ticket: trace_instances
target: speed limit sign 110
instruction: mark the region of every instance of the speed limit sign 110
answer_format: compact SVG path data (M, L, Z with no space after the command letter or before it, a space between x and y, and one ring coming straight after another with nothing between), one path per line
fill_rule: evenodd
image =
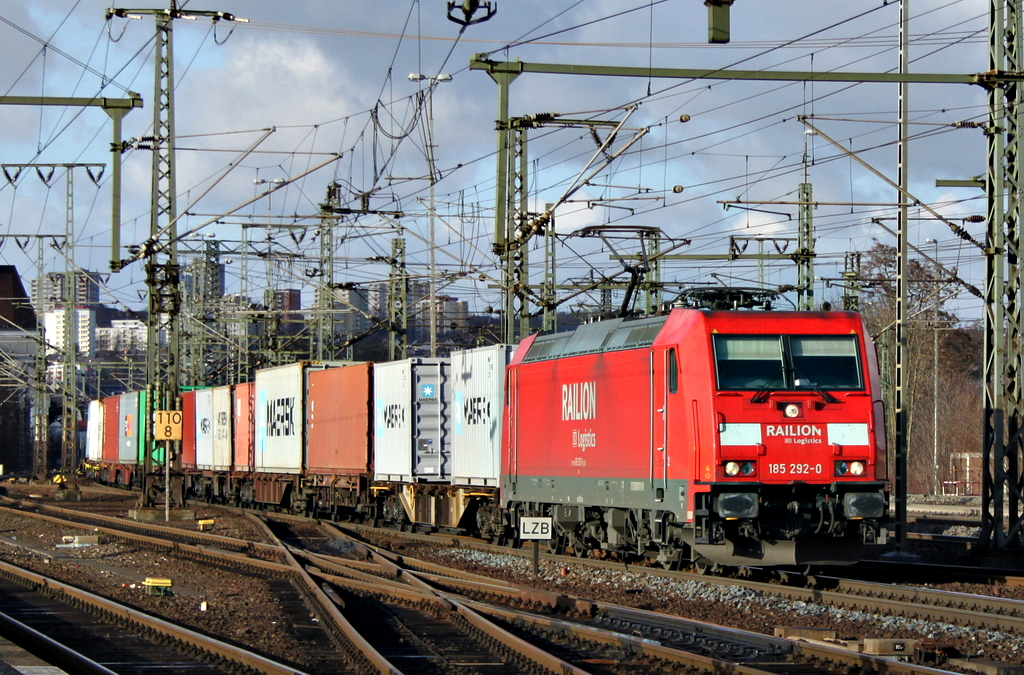
M153 424L153 436L155 440L163 440L178 441L182 440L182 411L178 410L155 410Z

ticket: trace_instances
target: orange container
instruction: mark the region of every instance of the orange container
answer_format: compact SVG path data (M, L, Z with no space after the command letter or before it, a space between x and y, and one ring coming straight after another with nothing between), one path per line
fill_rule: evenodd
M309 372L307 394L307 432L306 473L338 475L358 475L370 472L371 451L372 407L372 364L368 362Z

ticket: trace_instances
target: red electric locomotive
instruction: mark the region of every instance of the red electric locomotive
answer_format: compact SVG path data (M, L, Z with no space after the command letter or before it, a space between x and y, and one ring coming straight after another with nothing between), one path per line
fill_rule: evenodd
M888 512L884 421L875 353L858 314L847 312L748 311L676 309L663 316L613 320L585 325L572 332L530 337L518 347L507 374L502 465L502 504L514 528L520 516L550 516L556 533L551 547L583 554L595 549L636 553L672 566L692 561L700 565L762 565L848 563L861 559L864 545L884 542Z

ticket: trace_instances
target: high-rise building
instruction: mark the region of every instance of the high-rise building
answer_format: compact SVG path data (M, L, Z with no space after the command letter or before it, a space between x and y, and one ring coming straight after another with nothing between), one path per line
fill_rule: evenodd
M109 351L121 354L144 354L147 348L148 330L145 322L133 319L126 320L111 320L111 327L97 327L96 332L96 351Z
M43 314L53 309L58 305L62 305L64 300L64 282L65 274L61 272L49 272L31 282L33 304L38 314ZM99 304L99 294L101 277L99 273L86 270L81 270L75 273L75 296L73 300L76 306L94 307Z
M188 263L182 270L181 278L185 294L189 301L207 301L217 299L224 295L226 286L226 269L224 264L207 258L198 258Z
M33 429L31 415L33 404L33 384L35 380L35 359L37 347L37 318L33 311L20 276L14 266L0 264L0 352L4 357L5 365L0 370L0 436L3 440L0 444L0 462L8 472L31 468Z
M368 293L359 287L349 289L336 289L332 291L317 289L318 298L317 307L321 306L319 299L320 293L330 293L327 303L332 309L332 327L331 332L336 335L341 334L347 337L363 333L369 328L371 321L367 315L372 313Z
M82 307L76 307L74 313L75 324L72 328L72 334L75 343L76 353L80 356L91 357L95 356L96 346L96 310ZM43 314L44 338L47 344L47 354L57 354L63 349L65 317L64 307L57 307Z
M305 323L304 318L301 313L301 289L283 289L272 291L269 295L268 308L273 312L281 314L280 333L284 335L296 335L301 331Z

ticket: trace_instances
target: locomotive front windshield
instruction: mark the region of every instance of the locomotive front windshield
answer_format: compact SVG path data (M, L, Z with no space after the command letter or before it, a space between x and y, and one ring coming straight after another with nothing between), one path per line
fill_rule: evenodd
M856 335L725 335L715 334L714 341L718 390L861 390L863 385Z

